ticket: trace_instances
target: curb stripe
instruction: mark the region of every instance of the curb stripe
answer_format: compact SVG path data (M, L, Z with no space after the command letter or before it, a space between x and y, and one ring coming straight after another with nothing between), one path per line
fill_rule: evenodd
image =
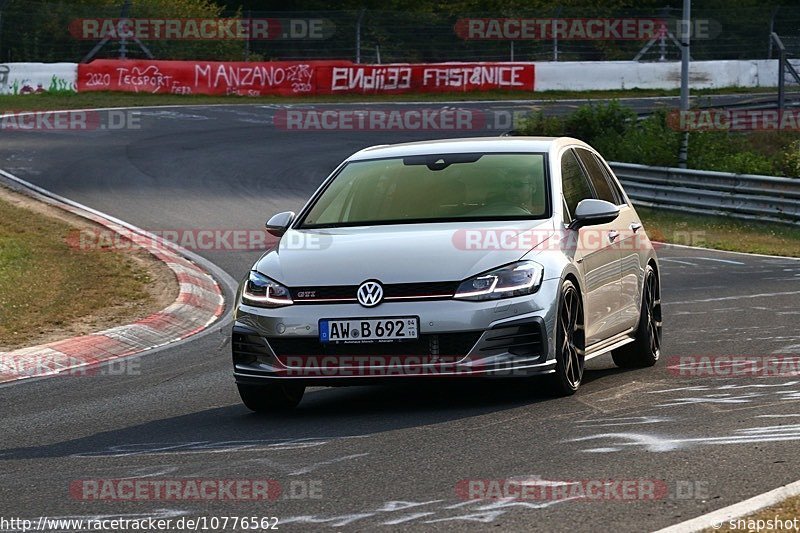
M225 300L220 285L208 271L182 254L186 251L177 246L169 246L143 230L135 229L138 235L131 236L132 230L101 214L67 203L56 197L46 196L47 192L1 170L1 175L24 187L27 195L96 223L132 239L136 244L164 263L174 274L179 286L179 293L174 302L160 311L131 324L118 326L99 332L7 352L0 352L0 383L53 375L70 370L136 354L187 338L206 329L222 317L225 310Z

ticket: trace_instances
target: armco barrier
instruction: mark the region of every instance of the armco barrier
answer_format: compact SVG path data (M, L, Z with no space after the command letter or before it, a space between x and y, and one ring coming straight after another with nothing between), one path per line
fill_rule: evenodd
M77 64L73 63L7 63L0 65L0 94L22 95L56 91L77 91Z
M482 91L500 89L532 92L534 88L534 66L530 63L466 63L359 65L344 61L268 62L207 62L197 61L98 60L78 66L78 91L112 91L216 95L235 94L245 96L323 94L393 94L409 92Z
M688 212L729 216L743 219L800 224L800 179L740 174L662 167L652 167L641 165L611 162L610 166L623 184L630 199L638 204Z

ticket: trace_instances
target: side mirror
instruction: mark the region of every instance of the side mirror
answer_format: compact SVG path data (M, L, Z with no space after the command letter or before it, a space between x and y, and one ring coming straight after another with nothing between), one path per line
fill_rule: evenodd
M265 225L267 232L276 237L281 237L287 230L295 218L295 213L291 211L283 212L274 215L267 221Z
M616 219L619 214L619 207L607 201L596 199L586 199L579 202L574 213L572 222L569 227L572 229L577 229L584 226L594 225L607 223Z

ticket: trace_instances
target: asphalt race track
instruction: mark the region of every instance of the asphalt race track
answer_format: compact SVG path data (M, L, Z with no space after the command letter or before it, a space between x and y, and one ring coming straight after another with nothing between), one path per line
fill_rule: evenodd
M493 527L555 531L641 531L658 529L731 504L800 478L800 377L697 377L682 375L669 364L677 356L800 354L800 261L680 248L660 248L665 316L665 359L652 369L621 371L606 356L592 362L581 390L572 398L551 399L537 392L537 383L368 387L310 390L295 414L258 417L241 405L232 379L227 324L198 339L142 357L134 374L51 378L0 387L0 516L29 518L75 516L278 516L281 530L486 529ZM257 230L273 212L298 208L333 167L353 151L369 145L446 136L495 135L497 131L441 132L280 131L273 126L276 105L141 109L141 129L122 131L0 133L0 168L54 192L147 229L217 228ZM275 479L285 488L278 501L83 501L70 495L69 484L80 479L154 478ZM586 480L654 480L668 491L655 499L580 502L557 499L515 501L462 499L455 489L460 481L538 478L557 484ZM239 280L260 252L199 250L201 254Z

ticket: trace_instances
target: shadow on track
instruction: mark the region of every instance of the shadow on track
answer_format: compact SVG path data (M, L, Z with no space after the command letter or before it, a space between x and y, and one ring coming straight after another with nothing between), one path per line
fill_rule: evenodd
M301 405L293 412L284 414L262 415L251 413L240 403L104 432L77 439L45 445L0 450L0 462L10 460L61 457L102 457L169 454L250 449L299 447L316 442L363 436L406 428L432 425L525 407L531 408L531 416L536 416L536 404L555 401L563 403L565 411L586 409L576 398L552 398L546 394L542 379L476 382L436 382L418 384L413 387L394 385L310 389ZM593 371L586 374L586 385L601 376L615 371Z

